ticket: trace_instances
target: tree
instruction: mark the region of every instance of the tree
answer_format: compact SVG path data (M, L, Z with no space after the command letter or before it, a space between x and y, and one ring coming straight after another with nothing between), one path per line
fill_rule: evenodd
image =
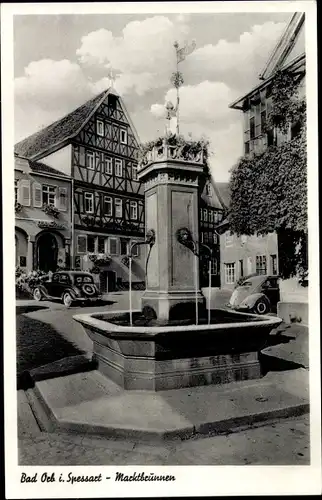
M287 278L298 274L302 280L307 276L307 180L306 126L305 101L298 97L299 78L287 72L279 72L275 75L272 85L272 109L267 119L267 128L271 127L285 135L292 129L298 134L291 140L286 140L279 145L274 144L262 152L241 157L233 169L230 182L231 202L228 216L231 230L240 235L265 234L276 231L278 236L279 250L280 270L282 277Z

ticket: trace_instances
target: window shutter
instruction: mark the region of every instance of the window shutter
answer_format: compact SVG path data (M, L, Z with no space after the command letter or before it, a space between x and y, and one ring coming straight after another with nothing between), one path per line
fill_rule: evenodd
M31 202L30 197L30 181L25 179L20 180L20 184L19 188L20 194L21 204L25 206L30 206Z
M42 186L40 183L36 182L34 182L33 185L33 203L34 207L42 207Z
M67 188L63 187L59 187L59 206L60 210L65 211L67 210Z

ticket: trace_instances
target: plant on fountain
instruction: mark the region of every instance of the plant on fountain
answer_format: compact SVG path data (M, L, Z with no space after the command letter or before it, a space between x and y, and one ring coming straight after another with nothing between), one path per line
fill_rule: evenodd
M209 158L210 153L209 150L209 141L204 138L198 140L186 139L181 135L173 134L165 136L161 136L156 139L140 145L138 156L139 163L143 164L146 163L146 159L149 152L150 152L155 148L162 148L165 144L171 147L176 147L177 159L182 159L187 161L195 159L202 153L205 179L210 177Z

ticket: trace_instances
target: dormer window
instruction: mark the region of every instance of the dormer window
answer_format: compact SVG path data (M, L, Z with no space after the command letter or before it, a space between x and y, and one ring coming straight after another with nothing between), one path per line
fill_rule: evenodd
M127 144L127 133L126 129L120 129L120 142L123 144Z
M102 137L104 137L104 122L100 120L97 120L96 124L96 128L97 134L98 135Z

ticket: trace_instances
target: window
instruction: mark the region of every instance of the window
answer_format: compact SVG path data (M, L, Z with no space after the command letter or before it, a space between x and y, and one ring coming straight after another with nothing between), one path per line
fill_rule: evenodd
M71 283L69 275L65 274L61 274L60 276L59 274L59 282L65 284L69 284Z
M15 199L15 203L19 202L18 201L18 180L15 179L14 182L14 189Z
M104 122L100 120L97 120L96 125L96 129L97 135L104 137Z
M123 161L120 159L115 159L115 175L118 177L122 177L123 175Z
M120 218L122 217L122 200L117 198L116 197L114 204L115 202L115 217Z
M137 172L138 168L137 165L132 165L132 178L133 180L137 180Z
M134 257L138 257L139 255L139 245L137 245L133 247L132 250L132 256ZM135 241L131 241L131 244L137 243Z
M208 219L208 211L209 210L205 209L203 211L203 219L206 223Z
M95 166L95 157L93 152L87 152L86 156L87 160L87 168L93 170L94 170Z
M209 222L213 222L214 216L214 212L211 210L210 209L208 214Z
M85 193L84 198L85 204L85 212L88 213L93 213L94 211L94 197L93 193Z
M250 118L250 138L251 140L255 138L255 117L251 117L253 118Z
M109 175L112 175L113 170L112 163L112 158L105 155L104 158L104 165L105 173Z
M208 184L206 184L206 194L207 196L211 196L212 192L211 194L211 186L208 182Z
M235 280L235 263L228 263L226 264L225 265L225 283L228 284L234 284Z
M271 258L271 274L276 275L278 274L277 265L277 256L278 255L274 254L270 256Z
M225 246L231 246L233 243L233 233L230 231L229 231L225 233Z
M133 220L137 220L137 202L135 201L131 201L130 204L130 219Z
M112 255L117 255L118 253L118 240L115 238L109 238L109 254Z
M104 213L105 215L112 216L112 198L107 196L104 196L104 209L103 207Z
M59 190L59 208L64 211L68 210L67 209L67 189L62 187L60 187Z
M218 218L219 215L217 211L215 212L214 213L214 223L218 223L219 219Z
M128 249L128 241L123 239L121 239L120 246L120 251L121 255L127 255Z
M88 235L87 238L87 251L90 252L95 252L95 240L96 240L95 236Z
M216 275L217 275L217 260L216 258L212 258L211 263L211 274Z
M213 233L213 243L216 244L218 243L218 237L216 233Z
M267 274L267 270L266 257L265 255L258 255L260 256L256 256L256 274L263 275Z
M98 253L105 253L105 238L100 236L98 238Z
M209 240L208 239L208 234L206 231L203 235L203 242L206 244L208 244Z
M42 188L42 203L48 205L54 205L55 207L56 201L56 188L55 186L43 185Z
M200 220L203 221L203 209L200 209Z
M86 253L87 249L87 237L84 235L78 235L77 238L77 253Z
M127 131L124 129L120 129L120 142L123 144L127 144Z
M243 259L242 259L240 260L239 261L239 277L243 277L244 276L244 272Z

